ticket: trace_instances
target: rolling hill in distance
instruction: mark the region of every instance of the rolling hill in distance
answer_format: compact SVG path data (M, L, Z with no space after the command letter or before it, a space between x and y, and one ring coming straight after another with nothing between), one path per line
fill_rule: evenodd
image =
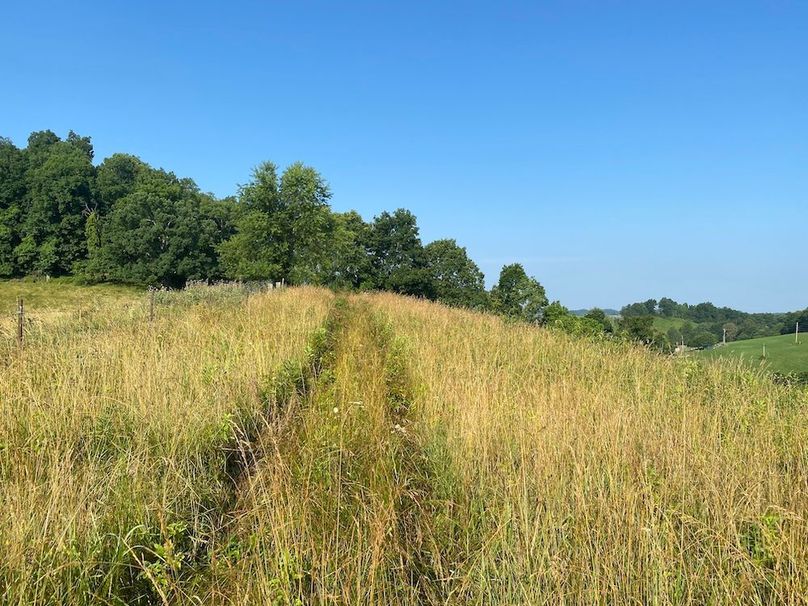
M792 374L808 374L808 334L801 333L798 340L794 334L788 334L730 342L725 345L720 345L701 351L697 355L704 359L729 359L740 360L749 365L785 375Z

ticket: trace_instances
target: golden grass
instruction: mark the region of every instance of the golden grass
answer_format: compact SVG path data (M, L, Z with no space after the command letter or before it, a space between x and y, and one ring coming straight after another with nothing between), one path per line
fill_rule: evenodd
M123 604L803 604L808 594L808 395L740 367L666 358L626 344L592 342L491 317L391 295L355 295L337 301L321 290L295 289L246 296L236 285L162 294L155 324L145 322L146 306L104 306L95 318L67 316L33 336L22 358L9 349L0 381L0 583L6 604Z
M71 278L55 278L50 280L43 278L26 278L18 279L0 280L0 317L16 313L16 305L18 297L23 297L26 304L36 311L48 310L53 311L57 310L72 311L118 300L132 301L143 295L143 289L131 286L106 284L90 285L81 285Z
M806 392L776 386L764 376L733 367L674 361L628 345L593 343L522 325L507 325L496 319L385 295L373 298L410 342L413 371L421 386L413 405L414 427L430 457L445 463L438 488L451 506L457 550L454 576L447 589L455 602L487 604L626 603L647 604L804 603L808 594L808 413Z
M238 524L214 571L213 592L203 601L230 604L321 603L362 604L419 603L419 588L412 560L419 527L408 522L407 509L413 507L417 481L406 436L400 429L406 412L393 394L395 345L383 324L378 324L366 306L354 303L341 309L334 330L335 345L325 373L319 377L317 390L267 427L261 438L261 450L266 454L244 487L237 508Z
M205 540L215 531L217 510L228 497L224 447L266 407L272 376L285 360L303 357L309 337L325 317L329 296L326 292L306 289L256 295L243 299L162 306L153 325L141 318L116 317L110 308L103 329L54 331L46 342L32 341L21 356L12 353L0 378L0 581L6 603L101 603L105 600L135 601L137 597L170 592L171 582L204 546L187 540Z

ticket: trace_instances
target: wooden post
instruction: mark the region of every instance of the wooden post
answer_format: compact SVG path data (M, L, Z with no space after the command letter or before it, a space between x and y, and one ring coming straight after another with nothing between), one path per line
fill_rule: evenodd
M798 344L799 344L799 321L796 322L795 333L795 343Z
M22 297L18 297L18 309L17 314L18 318L17 335L17 341L19 349L22 350L24 342L24 302Z
M152 322L154 321L154 311L155 293L154 288L150 287L149 292L149 321Z

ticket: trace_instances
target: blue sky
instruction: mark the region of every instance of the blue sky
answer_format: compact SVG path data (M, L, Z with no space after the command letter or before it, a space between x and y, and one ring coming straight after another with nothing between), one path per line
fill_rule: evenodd
M376 2L30 2L7 3L0 11L0 134L23 146L30 131L51 128L64 137L69 128L93 138L97 160L121 150L196 180L200 187L221 196L233 193L259 161L270 159L282 165L299 159L316 167L331 182L335 210L357 209L367 219L383 210L407 207L418 216L424 241L451 236L467 248L492 283L504 263L519 261L544 284L550 297L571 307L616 306L639 299L666 296L690 302L706 300L751 311L794 309L808 306L806 211L808 207L808 2L680 2Z

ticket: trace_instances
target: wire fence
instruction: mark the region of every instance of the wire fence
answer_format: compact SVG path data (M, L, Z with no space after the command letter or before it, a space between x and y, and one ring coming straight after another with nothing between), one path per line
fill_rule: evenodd
M28 307L23 296L18 297L13 315L0 322L1 349L22 352L31 339L39 340L49 332L54 336L65 333L65 325L70 325L72 329L102 328L111 321L129 320L154 322L158 315L160 307L236 302L250 296L281 289L287 287L284 281L277 282L273 281L217 282L196 281L187 283L183 289L171 289L163 287L151 287L145 292L146 302L144 306L135 300L119 304L121 313L110 313L110 304L104 306L78 307L71 310L47 308L38 310Z

